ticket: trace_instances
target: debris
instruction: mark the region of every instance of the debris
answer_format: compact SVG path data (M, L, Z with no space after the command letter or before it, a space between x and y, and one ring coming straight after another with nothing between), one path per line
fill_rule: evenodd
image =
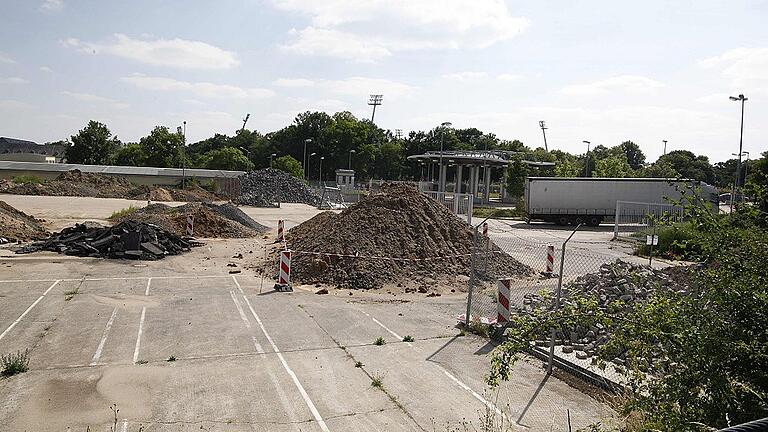
M260 207L277 207L281 202L292 203L302 203L318 207L321 198L307 186L305 182L283 171L271 168L266 168L257 171L253 171L240 177L241 183L241 196L235 201L239 204Z
M229 274L237 274L241 273L241 270L231 270L230 269Z
M321 288L321 289L315 292L315 294L322 295L327 294L330 292L326 289L328 288Z
M0 244L10 243L20 241L45 239L48 235L48 231L42 226L41 221L18 210L3 201L0 201Z
M160 259L168 255L178 255L201 243L185 240L180 237L157 226L137 221L128 220L111 227L106 227L94 222L87 222L67 228L58 233L54 233L50 238L17 249L16 253L23 254L46 250L68 255L109 258L124 258L148 260Z

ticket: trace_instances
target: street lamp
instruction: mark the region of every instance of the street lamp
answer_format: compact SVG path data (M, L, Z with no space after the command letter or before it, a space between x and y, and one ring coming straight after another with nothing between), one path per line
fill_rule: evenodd
M308 181L311 180L311 176L310 165L311 157L315 156L317 154L316 152L312 152L307 158L307 177L306 177Z
M747 158L744 164L745 171L744 176L740 176L740 172L737 171L737 178L741 179L742 178L744 179L744 183L746 181L748 165L749 157L749 152L744 150L741 154L742 156L746 154ZM737 154L732 152L732 156L740 156Z
M738 97L730 96L729 99L733 101L741 101L741 116L740 137L738 158L737 165L736 175L734 181L731 197L730 208L731 215L733 211L734 199L738 185L739 179L739 174L741 170L742 153L743 141L744 117L744 111L745 101L749 99L742 94L739 94Z
M589 159L590 146L591 142L586 140L582 140L584 141L582 142L587 144L587 150L585 164L585 177L588 177Z
M312 138L309 138L304 140L303 161L303 165L302 167L304 171L304 175L306 179L308 176L307 164L308 164L307 156L306 151L307 153L307 144L312 142Z
M357 152L353 149L349 151L349 165L348 169L351 170L351 166L352 154L353 154Z
M320 157L319 174L319 180L322 187L322 163L324 159L324 156L322 156Z
M445 190L444 180L442 176L443 170L443 157L444 139L445 129L452 126L452 122L443 122L441 125L442 128L441 133L441 137L440 152L439 161L438 184L438 192L444 192Z
M272 168L272 163L273 159L276 155L277 154L273 153L270 156L270 168Z
M541 120L543 121L539 121L539 125L542 130L543 136L544 138L545 152L548 152L548 148L547 144L546 135L545 131L547 128L545 124L545 121Z
M668 141L667 140L663 140L663 152L664 156L666 154L667 144Z

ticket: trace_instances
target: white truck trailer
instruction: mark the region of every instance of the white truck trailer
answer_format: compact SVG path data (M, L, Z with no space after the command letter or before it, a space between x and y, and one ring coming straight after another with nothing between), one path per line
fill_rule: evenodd
M690 190L695 191L716 212L718 195L716 188L705 183L696 181L659 178L586 178L528 177L525 189L525 204L529 220L541 220L562 225L583 223L592 226L598 226L604 219L614 219L618 200L641 203L670 203L670 199L679 200L683 191Z

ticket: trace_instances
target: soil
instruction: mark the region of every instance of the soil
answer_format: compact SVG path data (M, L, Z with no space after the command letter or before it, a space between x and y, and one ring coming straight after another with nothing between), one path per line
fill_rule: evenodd
M448 280L465 280L470 271L469 265L473 234L471 228L438 202L422 194L407 184L385 184L379 193L373 195L339 213L325 212L291 229L287 235L287 244L294 253L292 259L292 279L299 283L328 283L342 288L365 289L394 284L408 292L412 290L424 292ZM497 257L489 274L506 274L510 276L525 276L533 273L531 268L517 261L494 245L491 245ZM487 275L478 273L478 278L483 279ZM328 254L340 254L348 256L334 256Z
M222 199L216 195L196 185L181 189L142 185L137 185L122 177L91 173L84 173L78 170L72 170L60 174L56 179L38 184L16 184L12 182L5 182L0 185L0 192L12 194L25 195L67 196L136 199L156 201L175 201L208 202Z
M121 222L129 219L153 224L161 227L177 235L186 235L186 219L189 214L193 217L194 236L204 238L244 238L257 236L267 228L259 229L260 225L254 221L248 226L225 214L225 208L230 205L217 206L198 203L190 203L177 207L173 207L159 203L155 203L129 213L114 220L116 222Z
M3 201L0 201L0 236L11 242L43 239L47 237L49 233L43 226L41 221L14 208Z

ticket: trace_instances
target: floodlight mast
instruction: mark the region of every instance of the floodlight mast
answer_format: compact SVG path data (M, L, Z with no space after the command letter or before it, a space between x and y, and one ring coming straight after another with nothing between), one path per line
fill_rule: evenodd
M379 94L371 94L369 98L368 105L373 106L371 121L373 123L374 121L376 108L377 106L382 105L383 95Z
M548 148L545 130L548 129L545 124L545 121L541 120L543 121L539 121L539 125L542 130L544 141L545 151L548 152Z

